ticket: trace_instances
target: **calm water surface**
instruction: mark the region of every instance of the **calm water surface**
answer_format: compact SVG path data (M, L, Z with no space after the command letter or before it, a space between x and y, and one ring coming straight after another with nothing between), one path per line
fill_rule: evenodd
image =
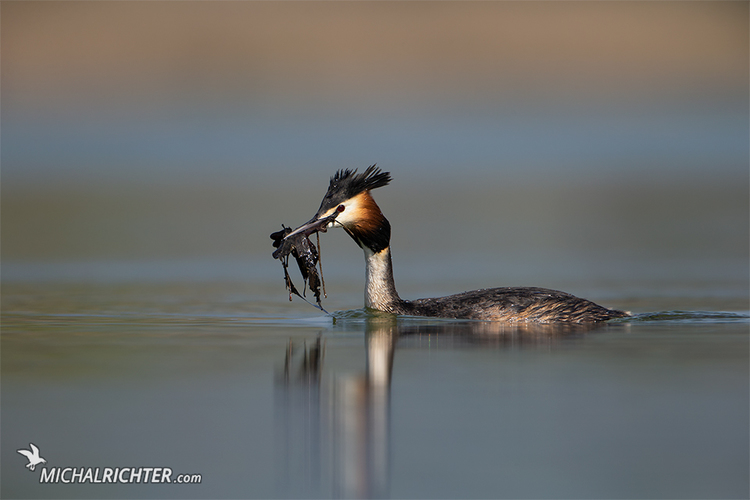
M657 498L670 497L731 498L748 497L748 317L744 290L694 287L687 297L647 297L618 289L592 289L590 298L605 297L607 305L631 308L636 318L591 329L552 327L513 327L477 322L431 320L370 314L350 305L362 301L358 283L328 284L352 294L332 301L332 310L343 304L345 311L326 316L300 301L287 302L278 275L258 282L126 280L82 284L64 280L54 283L33 280L4 282L2 293L2 497L7 498L160 498L383 497L406 498ZM39 484L42 467L169 467L176 474L201 474L201 484ZM18 451L31 443L37 444L46 463L29 472ZM702 305L704 309L678 312L669 307L679 302Z

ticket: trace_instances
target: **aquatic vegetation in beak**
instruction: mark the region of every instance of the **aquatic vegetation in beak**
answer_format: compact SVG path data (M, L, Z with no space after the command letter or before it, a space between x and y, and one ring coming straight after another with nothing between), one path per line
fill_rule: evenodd
M327 313L321 306L321 284L325 295L325 286L322 277L322 265L320 261L320 244L318 236L317 245L313 244L309 237L313 232L317 235L319 231L326 231L328 225L334 221L339 212L335 212L329 216L321 218L314 218L307 223L294 230L282 224L282 230L270 234L275 250L271 256L281 261L284 271L285 285L289 292L289 300L292 300L293 293L309 303L304 295L307 287L314 293L318 308ZM304 281L302 295L293 283L288 272L288 262L290 254L295 259ZM320 267L320 274L317 272Z

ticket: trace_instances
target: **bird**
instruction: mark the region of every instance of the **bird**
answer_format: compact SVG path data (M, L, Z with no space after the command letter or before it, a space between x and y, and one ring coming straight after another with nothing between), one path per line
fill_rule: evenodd
M30 461L26 466L30 471L34 471L36 466L41 463L47 463L45 459L39 456L39 448L32 443L30 443L30 450L21 449L16 451L20 454L26 457Z
M371 191L388 185L392 179L390 172L383 171L373 164L361 173L351 169L339 169L330 179L329 185L318 210L311 220L288 234L286 238L318 231L325 231L330 227L342 228L364 252L366 272L365 287L365 308L399 315L521 323L593 323L631 316L627 312L603 307L595 303L561 291L536 287L503 287L474 290L443 297L405 300L400 297L395 287L390 244L391 226L372 196Z

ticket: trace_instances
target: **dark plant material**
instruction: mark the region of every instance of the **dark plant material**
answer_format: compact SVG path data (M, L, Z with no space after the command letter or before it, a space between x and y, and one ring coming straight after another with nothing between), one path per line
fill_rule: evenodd
M320 275L318 271L319 259L319 240L317 247L308 237L319 231L325 232L328 224L333 222L339 212L335 212L330 216L318 219L314 219L294 230L282 224L282 230L270 234L275 250L271 256L281 261L284 271L285 285L289 292L289 299L292 300L292 293L307 301L305 297L305 289L309 288L313 293L317 303L317 307L324 311L321 305L322 266ZM304 281L302 295L293 283L288 272L288 263L290 254L295 259ZM325 288L323 283L323 293L325 296Z

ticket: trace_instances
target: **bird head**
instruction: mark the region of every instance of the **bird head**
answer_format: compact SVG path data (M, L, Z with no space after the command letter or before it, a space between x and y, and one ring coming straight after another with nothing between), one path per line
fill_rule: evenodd
M341 227L350 235L359 246L377 253L388 247L390 240L390 225L371 196L370 191L388 184L391 180L390 173L382 171L373 164L360 174L356 170L346 169L337 171L330 181L328 189L315 216L309 221L290 233L286 237L301 233L311 234L317 231L324 231L329 227Z

